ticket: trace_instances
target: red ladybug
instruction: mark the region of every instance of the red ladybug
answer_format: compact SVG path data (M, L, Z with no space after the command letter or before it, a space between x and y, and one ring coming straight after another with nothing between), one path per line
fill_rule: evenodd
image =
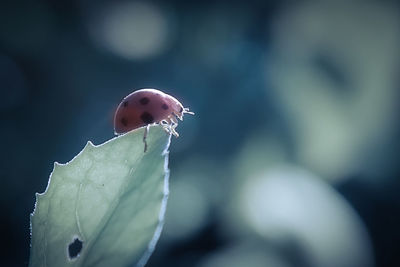
M154 89L140 89L126 96L119 105L114 116L114 129L116 134L122 134L135 129L152 124L159 123L169 133L177 137L180 136L175 129L178 125L178 119L183 120L184 113L194 115L194 113L190 112L188 108L184 108L182 104L175 98L161 91ZM144 143L146 138L148 127L146 128L144 139ZM146 150L146 142L145 144L145 152Z

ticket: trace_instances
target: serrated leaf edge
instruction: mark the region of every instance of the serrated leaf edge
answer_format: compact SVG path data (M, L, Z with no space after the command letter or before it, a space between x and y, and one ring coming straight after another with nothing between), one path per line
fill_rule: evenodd
M155 231L152 239L149 243L147 250L142 256L136 265L138 267L142 267L145 265L152 254L159 239L165 222L165 216L169 194L169 183L170 171L168 167L169 157L169 148L171 141L172 134L170 134L165 148L162 154L164 156L164 170L165 174L164 179L163 198L161 204L159 215L159 219L158 224Z
M158 224L151 240L148 245L147 250L142 256L136 265L138 267L143 267L147 262L151 255L154 251L161 234L164 225L166 209L169 195L169 178L170 172L168 167L169 153L169 148L171 141L171 135L170 133L166 145L161 155L164 156L164 170L165 174L164 177L163 198L161 204L159 215ZM100 147L105 145L114 140L122 137L128 134L134 132L132 131L125 134L117 136L103 143L98 145L94 145L91 141L88 141L82 150L74 157L69 161L65 163L54 162L52 171L49 176L49 180L45 190L43 193L35 193L36 199L34 209L30 216L30 236L32 239L32 219L37 209L37 205L38 201L44 197L49 190L51 182L52 175L56 170L69 164L72 162L84 152L91 149ZM77 236L80 240L85 241L79 224L79 216L77 220L78 229L81 235L82 236ZM67 257L71 263L78 259L79 257L73 259L69 259L68 254L68 247L66 251ZM44 266L47 266L46 257L44 257ZM140 128L135 130L145 129L145 127ZM32 250L32 242L30 242L30 246ZM85 260L78 265L84 264ZM47 238L44 238L45 243L46 242ZM80 187L83 186L81 182ZM48 246L45 244L45 248Z

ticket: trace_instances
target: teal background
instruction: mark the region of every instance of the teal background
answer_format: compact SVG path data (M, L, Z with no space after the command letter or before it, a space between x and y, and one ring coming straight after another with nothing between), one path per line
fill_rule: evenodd
M290 220L295 224L282 232L295 233L293 238L276 237L271 229L261 233L251 223L241 205L241 189L257 175L283 165L306 171L317 178L319 187L327 188L357 219L357 227L366 233L366 240L354 241L362 247L371 245L372 253L361 254L360 258L376 266L399 266L398 245L400 240L399 145L398 95L399 91L399 7L396 1L337 2L325 1L318 3L279 1L91 1L85 0L63 1L4 1L0 2L0 88L1 146L0 161L1 189L0 266L25 266L29 259L29 214L34 210L35 192L44 192L54 162L67 163L82 149L89 139L97 145L113 137L113 113L123 97L139 88L156 88L172 95L195 112L195 116L186 115L177 129L181 137L172 140L170 155L171 185L171 201L168 206L165 230L148 266L224 266L231 255L222 253L245 243L246 249L237 252L248 266L282 266L270 264L271 254L288 266L327 266L313 262L318 255L296 231L297 216ZM336 203L332 196L321 194L313 203ZM312 222L320 220L319 214L305 214L302 209L298 212ZM333 210L328 213L340 223L349 220ZM329 247L333 241L322 236L317 245ZM355 266L359 258L341 254L337 257L349 257L350 266ZM259 200L259 215L267 204ZM276 211L283 210L283 204L276 200ZM219 265L211 260L221 256ZM273 214L265 213L266 218L273 218ZM251 256L255 250L261 257ZM282 199L291 199L290 193Z

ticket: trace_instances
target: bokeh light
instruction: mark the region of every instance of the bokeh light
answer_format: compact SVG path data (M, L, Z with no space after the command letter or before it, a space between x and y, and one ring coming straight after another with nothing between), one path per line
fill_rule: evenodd
M294 266L283 259L277 252L270 248L263 247L262 244L255 242L253 243L249 242L238 245L235 245L217 253L209 256L198 266L201 267L226 267L224 266L239 267L245 266L254 267L289 267Z
M294 239L301 245L313 266L373 266L373 256L371 252L371 245L364 226L355 213L342 198L317 178L305 171L289 166L278 166L253 177L249 177L241 188L238 203L240 211L245 221L258 233L268 239L280 241Z
M122 2L111 5L107 5L99 9L88 22L89 30L93 37L94 41L122 58L136 60L147 59L157 55L164 51L171 40L172 26L167 15L160 7L144 1L138 2Z
M361 7L358 2L332 1L322 1L318 4L304 3L295 5L284 12L277 18L273 28L272 56L267 64L268 82L272 83L273 92L289 122L296 147L297 160L331 180L342 179L363 171L380 168L373 163L383 154L375 153L390 138L394 138L392 125L397 121L398 100L398 78L400 59L400 17L398 12L389 5L385 6L372 1L365 3ZM365 157L371 154L375 157Z

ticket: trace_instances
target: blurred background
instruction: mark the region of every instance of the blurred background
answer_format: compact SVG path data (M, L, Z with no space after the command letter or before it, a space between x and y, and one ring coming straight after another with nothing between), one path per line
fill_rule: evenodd
M29 214L34 210L35 192L44 192L54 162L67 163L82 149L88 140L99 144L113 137L113 114L121 99L137 88L158 88L174 96L196 113L195 117L187 116L178 128L181 137L172 141L170 156L171 181L165 228L156 249L147 266L245 267L362 267L399 266L400 218L399 112L400 66L400 11L398 1L207 1L104 1L75 0L41 1L8 1L0 0L0 82L1 150L0 167L1 181L0 206L1 266L27 266L29 257Z

